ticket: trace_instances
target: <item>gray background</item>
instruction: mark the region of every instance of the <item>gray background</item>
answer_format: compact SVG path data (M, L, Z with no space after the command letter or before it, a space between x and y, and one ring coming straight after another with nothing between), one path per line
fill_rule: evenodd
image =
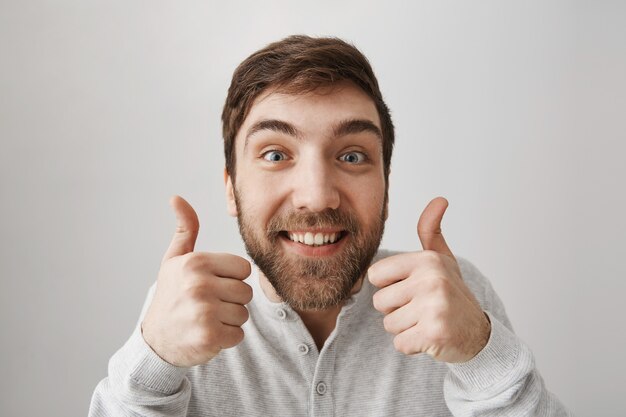
M119 1L2 1L0 5L0 228L3 248L0 252L0 416L85 416L95 384L106 375L107 360L130 334L176 224L167 199L175 193L186 197L199 212L202 228L197 249L244 254L234 220L226 215L222 177L223 161L219 117L232 71L241 60L258 48L289 34L336 35L355 43L371 60L397 127L397 146L392 166L389 220L383 246L403 250L419 250L414 224L428 200L442 194L451 202L443 227L452 251L473 261L494 283L521 338L531 346L547 386L579 415L623 416L626 379L624 322L626 206L624 155L626 94L626 9L624 2L494 1L371 2L362 0L301 2Z

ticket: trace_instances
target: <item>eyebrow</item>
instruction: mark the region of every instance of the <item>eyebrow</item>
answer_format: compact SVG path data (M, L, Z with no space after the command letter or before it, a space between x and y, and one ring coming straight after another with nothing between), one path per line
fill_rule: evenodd
M355 134L365 132L373 133L376 136L382 141L383 137L381 130L371 121L366 119L349 119L340 122L334 127L333 132L333 138L344 136L351 134Z
M382 141L383 136L381 131L372 121L365 119L349 119L338 122L333 128L331 137L336 138L352 134L367 132L374 134ZM264 130L268 130L288 135L300 140L305 136L294 126L287 122L275 119L264 119L252 125L249 129L245 139L244 149L247 147L249 138L258 132Z
M299 139L302 138L302 133L291 124L280 120L272 119L266 119L258 122L251 126L246 136L244 148L247 147L249 138L253 135L260 131L264 130L268 130L284 134L295 137Z

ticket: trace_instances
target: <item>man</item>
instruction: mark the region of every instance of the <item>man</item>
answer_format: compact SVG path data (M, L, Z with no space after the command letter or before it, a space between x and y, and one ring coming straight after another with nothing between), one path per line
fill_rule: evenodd
M448 201L436 197L422 213L416 229L424 251L396 254L378 250L387 216L388 179L394 139L393 124L368 61L358 50L338 39L293 36L270 45L246 59L234 73L222 117L226 160L225 179L228 212L237 218L246 249L257 268L243 258L229 254L193 252L200 224L193 208L178 195L171 200L178 221L176 233L164 257L155 288L151 289L137 330L109 362L109 376L96 387L90 410L90 416L268 416L567 415L567 411L545 388L528 349L513 333L500 301L485 278L467 261L456 259L443 238L440 226Z

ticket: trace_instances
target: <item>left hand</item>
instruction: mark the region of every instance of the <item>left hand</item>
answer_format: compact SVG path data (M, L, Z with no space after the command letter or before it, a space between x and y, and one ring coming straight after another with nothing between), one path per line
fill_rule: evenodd
M487 343L491 330L490 322L475 297L463 281L459 267L441 232L441 221L448 205L446 198L438 197L431 201L424 210L418 222L417 232L424 251L401 254L385 258L370 267L368 273L370 282L381 289L376 292L373 298L374 307L385 315L383 323L386 331L394 335L394 345L397 350L406 354L427 353L437 360L454 363L465 362L474 357Z

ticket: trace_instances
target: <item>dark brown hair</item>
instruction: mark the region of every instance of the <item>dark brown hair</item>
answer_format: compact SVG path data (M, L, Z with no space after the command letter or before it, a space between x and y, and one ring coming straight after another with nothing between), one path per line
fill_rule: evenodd
M367 58L355 47L338 38L316 38L300 35L294 35L269 45L251 55L236 68L228 92L222 115L224 146L226 170L234 179L235 169L235 137L248 114L255 99L270 86L288 94L302 94L346 80L353 82L365 92L374 102L380 118L383 141L383 158L385 179L388 178L394 142L394 129L389 110L382 97L377 80Z

